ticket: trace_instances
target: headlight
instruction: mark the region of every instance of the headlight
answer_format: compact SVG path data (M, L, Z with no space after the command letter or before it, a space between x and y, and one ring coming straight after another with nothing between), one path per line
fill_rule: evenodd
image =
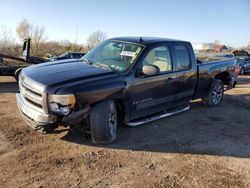
M50 111L63 115L68 115L73 107L75 106L75 96L73 95L49 95L48 99L49 103L49 107Z
M73 95L49 95L49 100L50 104L52 102L58 103L63 106L71 105L69 106L72 108L73 108L75 104L75 96Z
M61 115L67 115L69 114L71 110L69 106L60 106L56 103L50 103L49 105L50 111L54 112Z

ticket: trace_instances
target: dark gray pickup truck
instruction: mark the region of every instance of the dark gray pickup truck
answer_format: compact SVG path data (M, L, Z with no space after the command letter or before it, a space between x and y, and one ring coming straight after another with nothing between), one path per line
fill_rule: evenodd
M233 60L205 63L196 60L192 46L189 42L169 39L159 38L122 37L120 38L113 38L105 41L89 52L81 60L69 60L57 61L53 63L46 63L25 68L21 73L19 79L20 93L16 93L17 104L24 120L33 128L39 130L46 130L50 128L55 128L60 125L72 126L77 125L81 125L85 131L90 133L94 143L109 143L115 140L116 136L117 125L121 123L131 126L136 126L178 113L189 109L189 102L194 99L201 98L206 106L216 106L220 104L222 100L225 86L229 89L234 87L236 83L235 70L236 62Z

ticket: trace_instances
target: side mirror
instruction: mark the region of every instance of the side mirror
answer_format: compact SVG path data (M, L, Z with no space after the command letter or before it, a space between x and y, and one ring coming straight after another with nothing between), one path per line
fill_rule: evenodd
M158 67L154 65L148 64L149 65L144 65L141 70L140 73L140 75L150 76L154 76L159 74L160 72L159 68Z

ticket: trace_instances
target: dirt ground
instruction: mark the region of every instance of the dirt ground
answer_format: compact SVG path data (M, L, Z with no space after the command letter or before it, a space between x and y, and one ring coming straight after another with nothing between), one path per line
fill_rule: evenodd
M15 99L15 93L17 89L17 85L11 77L0 77L0 183L0 187L97 187L101 188L108 187L204 187L250 187L250 75L240 76L239 83L235 89L226 92L223 103L218 108L207 108L198 100L191 103L191 110L184 113L136 128L119 127L118 137L115 143L108 145L95 145L76 130L59 129L53 134L42 135L33 131L22 121L17 109Z

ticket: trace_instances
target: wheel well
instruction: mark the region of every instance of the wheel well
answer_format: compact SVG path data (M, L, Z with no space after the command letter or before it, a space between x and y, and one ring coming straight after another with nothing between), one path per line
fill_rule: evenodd
M117 108L118 114L118 118L121 120L125 119L127 114L126 113L126 108L124 103L122 99L112 99L115 103ZM101 101L97 101L99 102L93 103L90 105L92 109L92 106L100 102Z
M230 77L230 74L227 72L223 72L218 74L215 76L215 79L219 79L224 83L222 84L227 85L229 81Z
M116 99L114 100L117 107L119 119L124 119L126 116L126 111L125 106L122 100L120 99Z

